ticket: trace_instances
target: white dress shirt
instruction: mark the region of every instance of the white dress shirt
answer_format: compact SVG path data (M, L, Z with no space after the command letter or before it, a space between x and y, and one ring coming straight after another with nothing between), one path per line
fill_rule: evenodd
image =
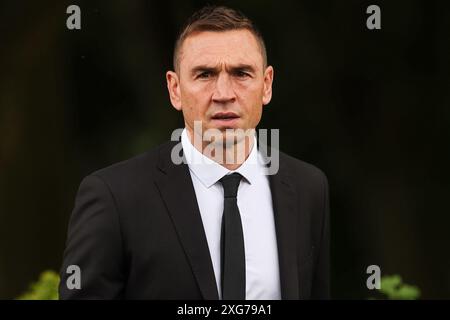
M182 132L181 140L184 154L188 164L207 240L220 298L221 300L221 280L220 241L224 198L222 185L219 181L223 176L235 172L240 173L243 177L238 189L237 202L241 217L244 239L246 270L246 300L259 299L275 300L281 298L277 243L271 193L268 177L265 173L266 169L262 161L257 161L261 155L257 150L256 137L251 151L247 159L238 169L231 171L204 155L193 146L189 138L186 128Z

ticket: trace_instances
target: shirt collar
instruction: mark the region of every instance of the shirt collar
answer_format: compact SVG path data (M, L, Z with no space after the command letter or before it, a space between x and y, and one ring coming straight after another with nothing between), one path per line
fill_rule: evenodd
M258 176L264 173L264 167L262 164L261 159L258 159L259 153L257 149L257 145L256 136L254 136L254 142L250 154L241 166L235 170L230 170L202 154L201 152L194 147L189 138L189 134L184 127L181 137L181 140L184 154L189 168L192 172L201 182L206 188L209 188L220 180L224 176L236 172L241 174L249 184L253 184Z

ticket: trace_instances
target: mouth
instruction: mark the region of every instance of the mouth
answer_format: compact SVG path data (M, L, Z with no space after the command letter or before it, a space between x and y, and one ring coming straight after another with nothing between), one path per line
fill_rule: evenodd
M238 126L238 122L240 118L236 113L232 112L218 112L211 117L211 120L215 127L220 129L235 128Z
M240 117L236 114L232 112L218 112L212 116L212 120L229 121L231 121L239 118Z

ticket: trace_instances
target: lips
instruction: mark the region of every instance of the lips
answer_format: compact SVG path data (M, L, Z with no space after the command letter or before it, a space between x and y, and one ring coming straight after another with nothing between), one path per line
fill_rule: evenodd
M239 118L240 117L236 114L232 112L221 112L214 114L212 117L213 120L231 120Z

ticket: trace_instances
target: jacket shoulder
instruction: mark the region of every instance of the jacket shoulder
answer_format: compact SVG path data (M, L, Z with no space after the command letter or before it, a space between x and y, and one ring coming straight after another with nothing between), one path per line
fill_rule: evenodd
M279 155L280 157L280 170L283 170L284 174L289 176L296 175L301 178L311 180L318 181L322 181L323 179L327 180L325 173L321 169L314 165L305 161L296 158L285 153L280 151Z
M101 169L94 171L90 175L96 176L107 182L118 181L116 182L125 181L137 181L143 175L147 176L153 174L158 163L161 154L164 153L170 152L171 148L178 142L168 141L145 152L123 161L118 162Z

